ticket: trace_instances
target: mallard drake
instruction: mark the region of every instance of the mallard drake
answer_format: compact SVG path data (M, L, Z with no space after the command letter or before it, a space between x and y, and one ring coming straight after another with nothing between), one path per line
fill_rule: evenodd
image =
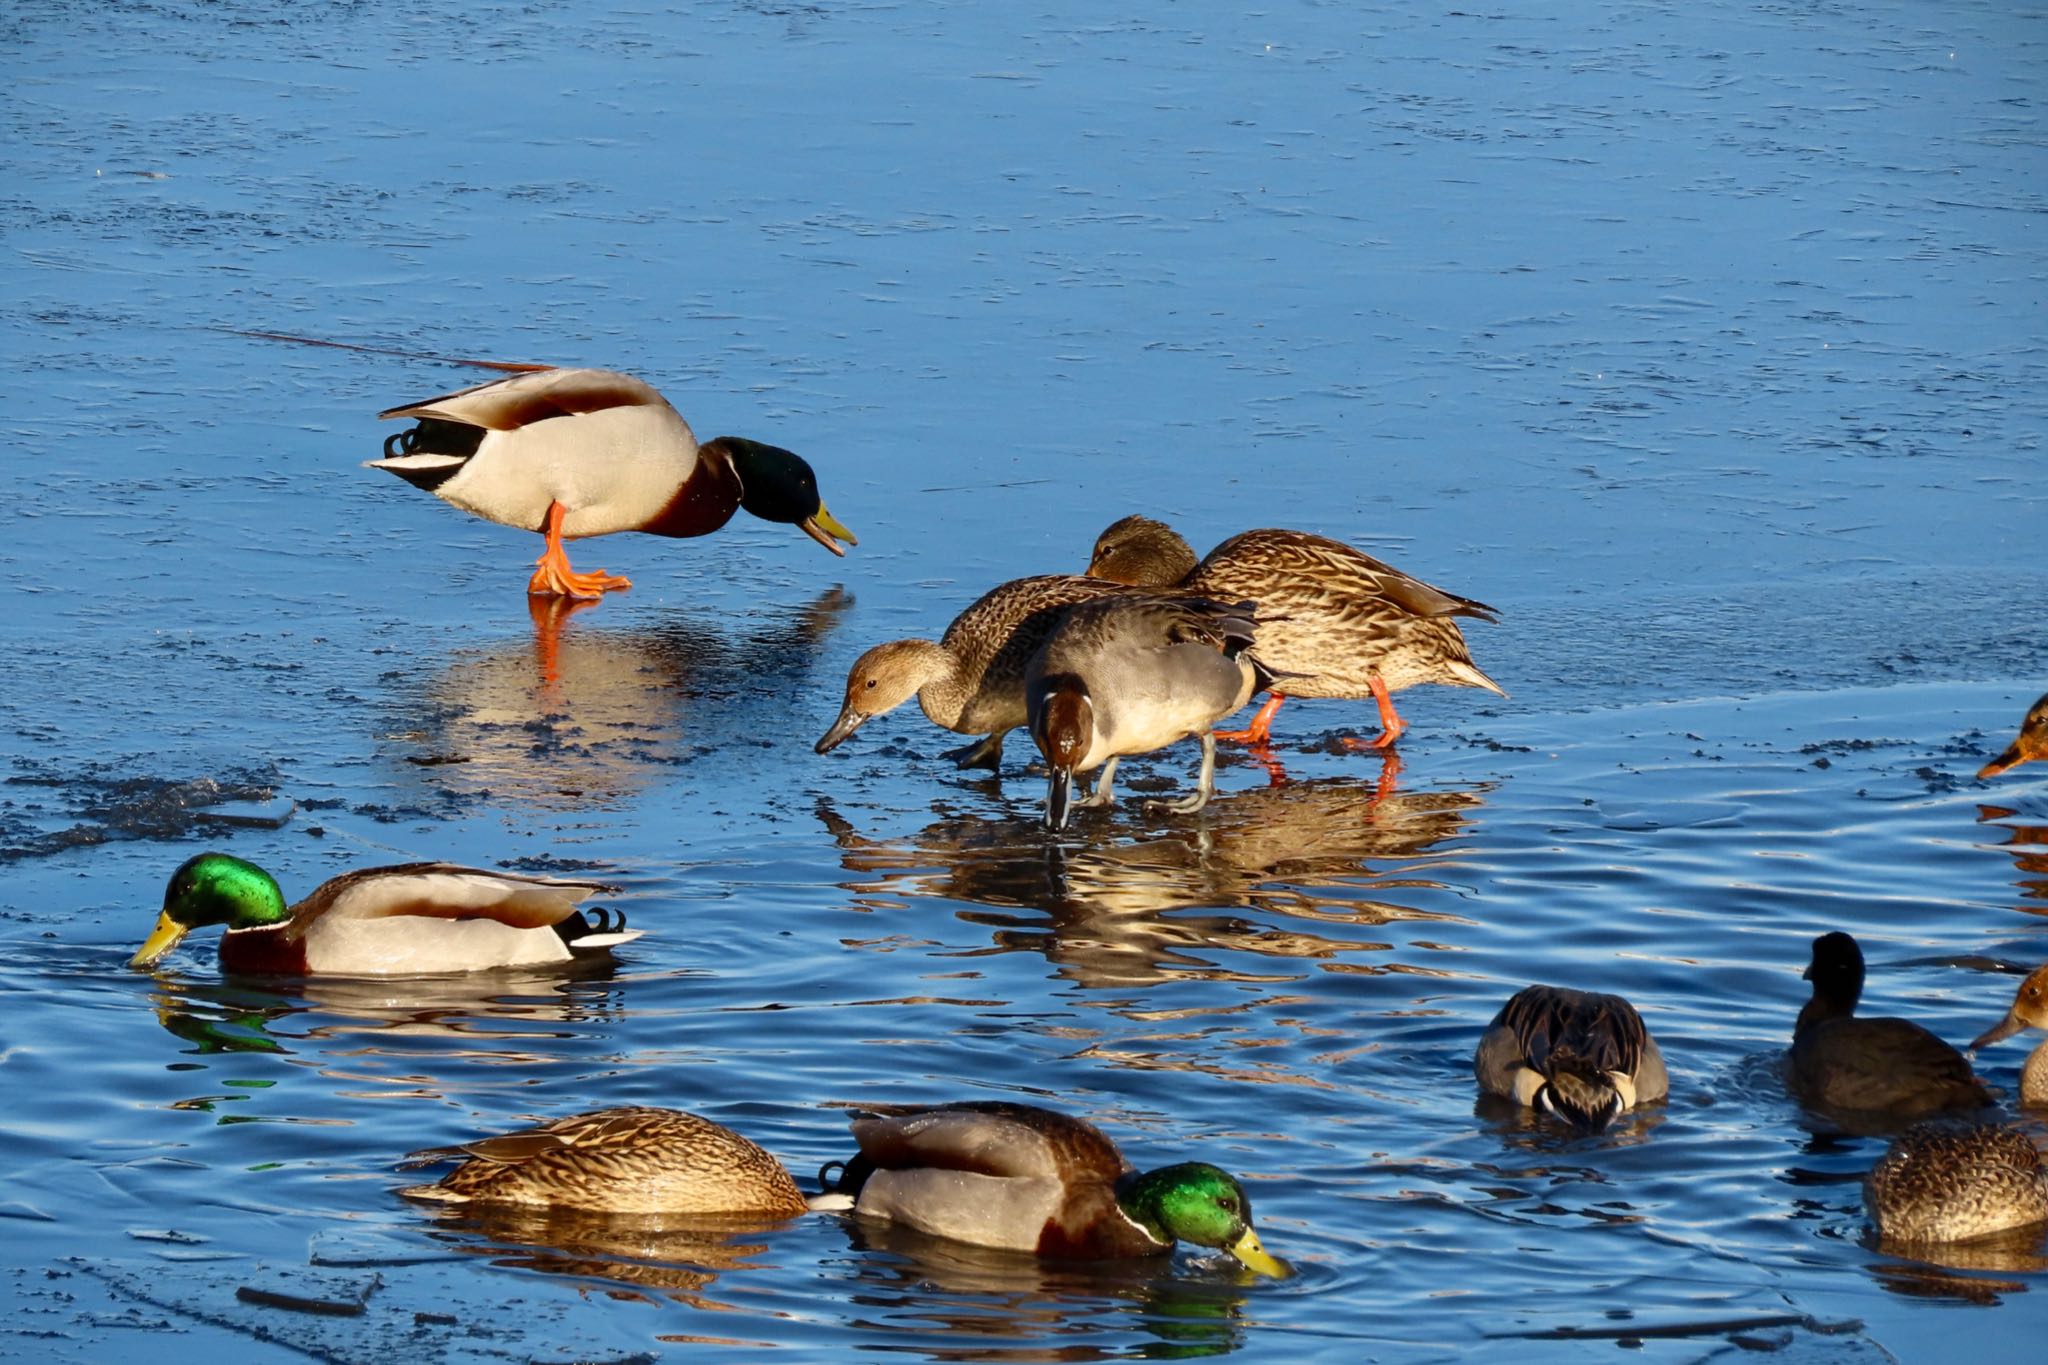
M1498 613L1485 604L1441 591L1339 541L1304 532L1272 529L1250 530L1224 541L1198 563L1186 541L1162 522L1132 515L1109 526L1096 541L1088 574L1142 587L1175 587L1225 601L1252 599L1260 606L1259 660L1275 676L1270 696L1244 731L1220 732L1218 737L1262 745L1269 741L1272 718L1287 697L1376 700L1383 734L1371 743L1346 741L1353 747L1385 749L1406 729L1392 704L1391 693L1423 682L1481 688L1505 697L1508 693L1473 664L1455 616L1495 621Z
M1981 768L1977 775L1979 779L1989 779L2028 761L2048 761L2048 694L2044 694L2030 707L2023 720L2018 734L2005 750Z
M2048 1030L2048 964L2034 970L2018 987L2014 1003L2004 1019L1973 1041L1969 1046L1973 1052L2012 1036L2029 1027ZM2029 1055L2022 1068L2020 1102L2028 1106L2048 1106L2048 1039L2044 1039Z
M1253 642L1253 603L1224 604L1193 597L1119 595L1083 601L1067 609L1026 669L1024 687L1029 731L1049 767L1046 825L1055 831L1066 826L1075 774L1103 768L1092 794L1077 804L1096 807L1110 802L1115 768L1120 756L1149 752L1191 735L1200 737L1202 756L1195 795L1162 807L1184 813L1200 810L1214 792L1214 722L1243 706L1262 679L1246 652Z
M916 696L926 717L943 728L984 739L949 754L963 767L998 768L1005 734L1026 722L1024 671L1065 608L1078 602L1122 592L1116 585L1077 575L1047 575L1008 581L988 592L953 619L940 640L906 639L882 643L864 652L849 669L842 708L833 724L814 746L817 753L827 753L864 724Z
M1901 1018L1855 1016L1865 976L1865 962L1859 946L1851 936L1838 930L1815 938L1805 978L1812 982L1812 995L1799 1014L1790 1053L1790 1084L1795 1094L1809 1105L1914 1118L1945 1110L1976 1108L1991 1103L1989 1093L1960 1052L1921 1026Z
M1661 1053L1635 1008L1620 996L1535 984L1515 993L1494 1017L1475 1050L1474 1069L1482 1090L1552 1115L1583 1130L1602 1131L1626 1110L1666 1097L1669 1082Z
M1896 1139L1865 1179L1866 1206L1881 1236L1911 1242L1955 1242L1995 1235L2048 1222L2048 1168L2033 1141L2023 1131L2002 1125L1940 1120L1916 1124Z
M563 963L638 938L641 931L623 929L624 919L600 910L596 924L576 909L580 901L615 888L594 882L550 879L427 862L357 870L329 880L289 909L276 880L259 866L225 853L207 851L184 862L171 877L156 925L130 964L140 969L153 965L194 927L223 924L220 963L228 972L256 974L383 976L436 974Z
M906 1225L926 1234L972 1244L1067 1260L1105 1260L1166 1254L1177 1240L1223 1250L1257 1273L1281 1278L1287 1268L1264 1249L1252 1226L1251 1201L1234 1177L1212 1165L1190 1161L1138 1174L1110 1139L1089 1122L1053 1111L1017 1103L987 1101L878 1111L855 1118L851 1127L860 1152L841 1169L834 1188L853 1199L856 1216Z
M651 385L625 374L595 369L548 369L522 374L384 410L379 419L413 418L417 425L386 440L384 458L367 462L485 520L543 533L547 546L528 585L529 594L590 599L631 585L625 577L572 571L562 541L629 531L688 538L716 532L740 506L764 520L794 524L837 556L857 539L823 507L810 464L788 450L740 438L722 436L700 446L686 421Z
M687 1112L655 1107L619 1107L573 1115L532 1128L471 1143L413 1153L404 1164L412 1168L456 1160L461 1163L438 1182L401 1189L407 1197L444 1202L536 1205L603 1213L695 1215L748 1214L784 1217L805 1212L809 1206L785 1168L768 1152L732 1130Z

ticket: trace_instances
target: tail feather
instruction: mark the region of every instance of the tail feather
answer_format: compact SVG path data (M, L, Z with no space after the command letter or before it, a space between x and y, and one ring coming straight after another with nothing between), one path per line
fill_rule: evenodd
M1444 670L1452 676L1444 680L1450 684L1473 687L1488 690L1506 699L1510 694L1486 674L1468 661L1446 660Z

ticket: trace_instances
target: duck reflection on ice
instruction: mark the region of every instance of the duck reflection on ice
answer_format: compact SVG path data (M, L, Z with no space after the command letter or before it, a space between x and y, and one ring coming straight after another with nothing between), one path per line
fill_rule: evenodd
M2009 823L2021 814L2016 809L1993 805L1979 805L1978 821L1984 824L2000 823L2011 835L2002 846L2009 853L2020 876L2016 880L2022 898L2035 901L2048 901L2048 824ZM2020 907L2036 913L2048 913L2048 910Z
M828 636L854 599L836 586L745 636L687 612L672 613L638 628L586 628L569 624L571 616L592 603L529 597L533 635L503 644L457 650L439 672L400 690L398 709L415 727L385 736L403 744L405 762L431 770L431 782L458 797L489 791L493 799L555 809L629 795L646 786L661 765L685 760L712 736L693 740L687 714L699 703L716 703L722 724L772 732L785 720L783 698L802 689Z
M977 815L947 817L902 840L867 839L826 799L818 802L819 817L838 844L849 880L841 883L859 909L888 910L908 898L936 898L989 908L956 911L961 920L991 927L998 950L1040 950L1078 984L1092 988L1125 988L1189 976L1243 979L1202 958L1205 949L1290 958L1321 958L1393 947L1340 933L1399 920L1457 921L1457 917L1382 898L1384 892L1441 890L1430 875L1482 805L1486 786L1388 794L1370 783L1340 778L1218 794L1198 822L1178 823L1148 838L1080 843L1051 841L1035 817L992 820ZM1237 914L1164 915L1187 908L1249 911L1286 921L1259 923Z

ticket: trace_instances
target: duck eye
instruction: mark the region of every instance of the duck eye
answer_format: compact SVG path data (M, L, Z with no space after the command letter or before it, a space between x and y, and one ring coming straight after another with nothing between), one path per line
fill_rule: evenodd
M1227 1212L1233 1215L1238 1214L1240 1207L1238 1199L1233 1196L1226 1196L1220 1201L1220 1206Z
M870 677L865 681L865 687L871 690L877 686L877 679Z

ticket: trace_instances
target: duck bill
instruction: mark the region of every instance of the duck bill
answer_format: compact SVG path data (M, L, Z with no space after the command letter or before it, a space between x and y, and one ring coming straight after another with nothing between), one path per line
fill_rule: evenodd
M1236 1242L1225 1248L1228 1253L1248 1268L1260 1274L1278 1279L1287 1277L1290 1272L1284 1263L1266 1251L1256 1233L1248 1227Z
M1977 774L1978 780L1985 780L1999 775L2027 761L2027 757L2021 753L2019 743L2015 742L2007 747L2002 753L1981 768Z
M146 940L130 961L131 968L142 969L151 967L166 953L180 941L187 931L187 927L174 920L167 912L163 912Z
M841 523L821 503L816 513L798 523L799 527L809 536L834 554L843 557L845 552L837 542L842 540L850 545L858 545L857 537Z
M1973 1041L1969 1046L1972 1051L1994 1044L2022 1031L2027 1025L2016 1012L2009 1012L2004 1019Z
M1046 806L1046 829L1056 832L1064 830L1071 812L1073 775L1071 771L1056 767L1051 767Z
M849 704L844 708L829 729L814 745L814 752L824 754L836 747L861 726L873 717L869 714L861 712Z

